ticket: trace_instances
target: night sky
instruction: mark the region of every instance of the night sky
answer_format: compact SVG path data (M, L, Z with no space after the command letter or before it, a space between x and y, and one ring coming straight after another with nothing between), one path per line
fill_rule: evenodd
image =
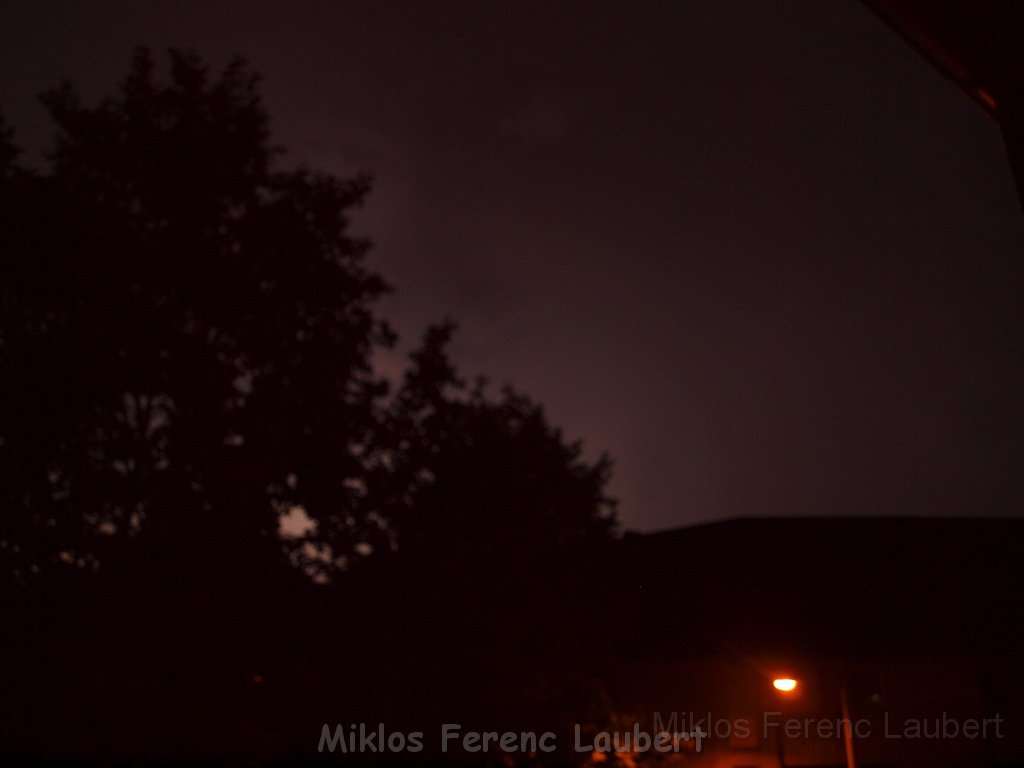
M427 322L451 315L461 323L455 354L464 372L512 382L546 404L554 421L617 460L614 492L626 527L649 530L739 515L1020 514L1024 497L1023 220L997 126L859 3L846 0L803 2L486 3L364 2L4 2L0 2L0 106L31 153L46 145L51 130L34 94L70 77L88 98L110 92L125 74L134 45L191 47L219 66L240 53L261 73L275 138L290 149L289 160L343 175L363 169L376 175L375 191L354 226L377 242L372 261L399 289L383 308L410 345Z

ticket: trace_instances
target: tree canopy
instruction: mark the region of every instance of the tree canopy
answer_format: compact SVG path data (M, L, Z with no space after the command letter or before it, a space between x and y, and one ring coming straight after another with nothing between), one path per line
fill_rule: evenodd
M171 50L169 76L161 80L151 53L139 49L117 96L84 106L69 84L41 97L59 131L45 170L19 168L9 132L0 133L2 171L0 241L0 361L6 385L0 396L0 470L3 511L0 536L9 571L19 582L61 565L91 570L131 539L182 562L224 562L227 569L265 568L285 555L321 579L371 556L402 549L427 551L442 542L505 542L505 549L607 537L614 524L614 506L604 493L610 466L604 457L592 464L547 421L540 406L507 388L497 399L461 381L446 353L452 325L431 328L396 389L372 368L374 352L394 345L395 335L375 307L389 285L367 262L370 243L350 233L349 214L365 200L371 181L283 167L284 151L272 144L256 76L238 59L215 76L197 56ZM291 544L277 536L280 516L296 508L310 518L311 531Z
M334 702L334 717L352 711L353 699L336 700L316 681L325 664L366 702L379 689L385 711L404 700L413 712L430 712L438 684L427 671L444 660L448 685L470 710L496 694L481 683L480 664L505 681L504 700L539 684L505 664L508 642L521 648L513 657L537 663L545 639L579 610L565 610L571 591L588 572L579 557L615 533L615 505L605 492L611 465L605 457L592 461L550 423L540 405L508 387L493 396L481 382L468 387L447 355L453 324L428 327L402 378L391 383L373 367L376 353L394 347L397 338L376 307L390 287L369 263L370 242L351 233L349 218L371 189L366 175L347 179L286 166L284 151L272 144L256 76L239 60L217 74L195 55L171 51L168 76L160 77L150 52L139 50L117 95L87 106L67 84L42 96L58 130L44 168L22 166L10 131L0 123L0 561L7 610L22 617L9 635L23 663L0 678L3 687L28 693L46 676L59 707L26 697L5 738L30 738L27 723L47 723L82 754L109 732L125 754L159 739L153 724L210 746L234 727L226 719L252 705L254 680L289 679L291 694L274 693L277 702ZM402 676L367 662L385 649L409 661ZM281 518L299 513L309 521L304 532L282 536ZM205 690L209 702L197 710L195 688ZM567 667L562 655L536 668ZM258 733L234 733L235 745Z

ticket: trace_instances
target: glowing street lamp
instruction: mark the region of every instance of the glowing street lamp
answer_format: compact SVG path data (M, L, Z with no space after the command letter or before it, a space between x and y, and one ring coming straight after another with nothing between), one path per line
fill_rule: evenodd
M798 680L788 677L777 677L772 680L772 684L776 691L785 694L793 692L798 687ZM777 729L775 734L776 738L776 745L779 768L786 768L783 742L781 729Z
M852 735L852 730L848 707L846 688L843 685L840 689L840 695L842 715L842 722L847 768L855 768L855 762ZM788 677L779 677L772 680L773 688L782 693L790 693L796 690L799 684L796 679ZM776 731L778 757L780 768L786 768L781 733Z

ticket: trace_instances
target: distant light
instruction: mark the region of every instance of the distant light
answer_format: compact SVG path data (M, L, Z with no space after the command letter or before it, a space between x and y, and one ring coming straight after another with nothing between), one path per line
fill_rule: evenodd
M795 679L787 678L778 678L773 681L773 685L778 691L789 692L794 690L798 684Z

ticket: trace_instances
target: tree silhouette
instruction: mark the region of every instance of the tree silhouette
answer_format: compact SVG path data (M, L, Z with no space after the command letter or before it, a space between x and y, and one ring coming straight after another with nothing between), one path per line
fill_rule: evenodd
M581 443L566 443L560 430L550 425L541 406L507 386L497 400L488 397L483 379L470 388L459 378L445 351L454 328L450 323L429 329L399 392L391 423L401 441L395 453L396 474L406 477L402 495L389 504L407 555L432 560L437 547L445 547L449 559L479 557L482 563L510 567L507 559L519 560L543 552L604 541L613 530L615 503L604 493L612 465L606 455L591 463L584 461Z
M4 612L22 619L8 637L23 663L0 679L6 689L28 692L46 675L51 697L22 705L2 738L32 739L32 726L59 730L74 755L114 743L123 755L152 750L162 731L176 733L181 745L250 744L272 730L254 714L243 728L233 719L254 711L257 691L290 712L309 714L295 729L348 715L405 717L412 725L436 715L439 696L469 715L505 705L525 724L567 669L586 684L585 652L596 611L586 593L602 549L615 530L615 503L604 493L611 467L606 456L592 462L549 423L541 407L509 387L495 397L461 380L447 353L453 325L431 327L394 392L372 366L374 352L396 341L374 304L390 287L366 263L369 243L348 233L348 213L366 197L370 181L281 169L253 76L239 60L214 77L196 56L171 51L169 79L160 80L149 52L139 50L117 97L84 107L68 85L42 97L59 130L49 166L40 172L21 168L9 132L0 124L0 561L9 599ZM311 522L306 534L286 540L277 532L282 515L301 509ZM339 700L322 684L325 676L345 683Z
M595 678L612 634L605 629L607 589L605 550L615 525L615 502L604 492L611 466L607 457L585 461L581 444L568 442L548 421L541 407L507 386L498 397L490 397L482 380L469 387L458 375L446 352L454 327L449 323L429 328L390 407L382 439L390 446L385 476L375 482L398 542L397 550L368 562L355 581L364 633L349 641L345 655L363 659L380 658L390 672L367 664L365 682L348 676L361 698L370 691L384 692L371 711L387 711L389 719L430 728L452 719L481 727L538 728L564 725L594 704ZM345 699L335 701L329 711L345 711Z
M84 108L68 85L43 97L60 131L49 174L20 178L5 185L6 223L3 239L3 370L9 385L3 392L4 541L17 542L36 570L70 556L78 564L109 537L139 536L173 547L177 559L191 551L231 553L232 569L255 557L263 565L277 552L277 513L301 503L339 555L380 531L361 511L350 479L363 477L376 455L372 439L383 384L369 368L373 348L391 342L391 333L371 308L387 285L363 264L368 244L347 234L346 212L363 200L369 181L274 170L265 114L255 91L256 79L235 61L215 80L197 58L172 51L170 82L157 83L150 54L139 51L119 97Z
M253 75L237 60L215 79L196 56L171 51L170 82L158 83L150 54L140 49L118 97L86 108L67 84L42 97L59 129L50 171L39 175L16 169L8 136L3 136L4 204L0 362L7 382L0 405L4 426L0 454L5 511L0 536L17 579L62 564L89 568L120 539L136 537L173 555L179 569L191 553L204 571L225 560L230 570L267 567L282 555L276 526L281 513L300 506L317 526L293 555L311 571L328 574L374 552L388 552L402 535L410 547L458 539L470 550L488 537L506 552L524 544L607 536L613 515L603 492L609 469L605 458L592 467L546 423L541 409L511 391L491 402L480 389L467 392L444 353L451 326L431 330L393 402L385 404L386 385L370 368L373 350L393 343L393 334L372 308L388 285L364 264L368 242L348 235L346 212L361 203L370 185L365 176L346 181L302 170L279 171Z

